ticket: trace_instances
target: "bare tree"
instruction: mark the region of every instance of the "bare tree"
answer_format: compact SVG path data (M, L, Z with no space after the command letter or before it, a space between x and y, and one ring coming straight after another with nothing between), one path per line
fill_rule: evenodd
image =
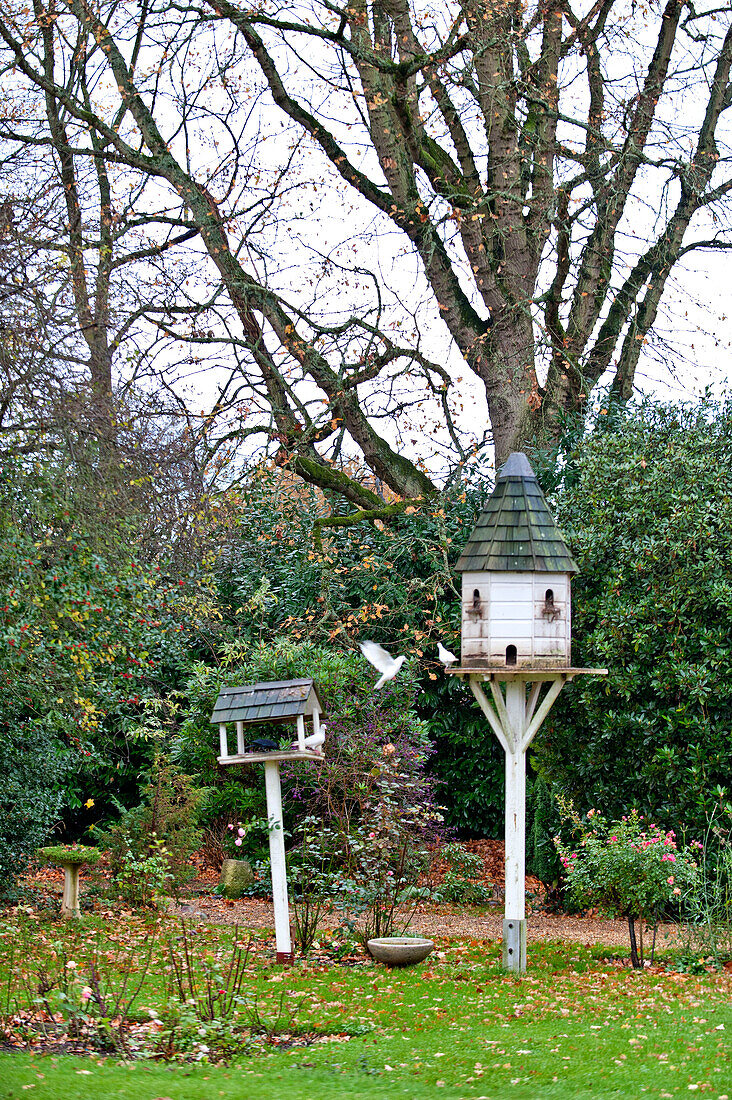
M142 336L138 323L156 316L164 315L164 301L151 309L145 295L151 277L140 270L139 258L161 260L170 240L141 249L138 236L144 220L112 202L108 165L102 158L77 157L58 133L56 142L48 130L23 128L7 119L0 175L5 196L0 204L0 459L45 456L74 498L74 510L85 512L102 539L106 529L112 537L118 521L134 526L138 547L153 556L174 546L179 559L189 552L191 515L200 510L217 471L208 469L209 447L203 417L195 418L146 378L137 344ZM39 162L29 137L41 133L46 156ZM130 360L127 374L114 379L114 357ZM56 125L63 128L60 111L52 104ZM15 125L15 140L8 140L9 126Z
M456 372L426 353L411 323L404 287L364 259L347 263L332 242L335 229L320 205L321 230L308 232L308 193L318 202L338 180L337 217L352 196L346 236L362 258L383 233L382 248L398 239L435 307L432 335L444 331L485 393L497 459L524 442L556 439L564 412L583 412L591 389L610 371L617 394L627 399L674 265L692 250L728 248L732 239L725 204L732 182L724 119L731 102L732 20L728 7L701 11L682 0L644 6L622 0L518 4L480 0L411 6L401 0L242 5L223 0L203 0L200 8L167 4L93 5L87 0L37 0L33 13L7 3L0 25L9 73L45 96L46 126L53 136L55 111L69 121L54 145L147 181L139 201L164 193L170 222L192 236L190 256L201 259L199 305L195 325L176 326L173 305L163 326L170 337L225 352L232 375L220 392L232 440L263 433L279 460L322 488L340 493L369 515L383 507L381 497L337 461L344 441L356 448L373 474L404 500L432 494L435 488L426 460L410 459L399 435L424 401L432 401L454 466L469 458L469 442L456 414L460 395ZM305 245L298 251L293 218L302 223ZM94 92L75 75L94 71ZM308 251L308 265L292 267ZM277 136L275 116L287 125Z
M4 449L27 451L64 447L72 452L79 441L90 437L108 449L119 436L119 411L114 393L113 360L133 334L140 311L141 272L126 286L124 236L130 233L130 213L112 206L108 164L102 158L76 157L69 144L63 110L48 96L40 125L3 119L4 156L0 171L4 194L0 222L0 308L2 315L0 434Z
M442 317L465 360L485 386L498 459L523 440L554 434L561 410L583 411L590 389L612 367L615 389L626 399L632 391L636 367L674 263L693 248L729 248L729 216L715 214L732 184L721 119L731 102L732 20L728 6L702 13L681 0L645 7L609 0L574 5L564 2L529 4L476 0L425 6L394 0L291 8L285 19L279 7L250 9L224 0L207 0L216 13L238 26L279 108L308 133L350 186L398 227L420 257ZM325 87L351 94L361 121L357 138L374 152L368 171L334 139L332 95L327 110L317 108ZM303 70L283 54L308 59L313 89L305 100ZM627 234L640 234L640 247L628 248Z

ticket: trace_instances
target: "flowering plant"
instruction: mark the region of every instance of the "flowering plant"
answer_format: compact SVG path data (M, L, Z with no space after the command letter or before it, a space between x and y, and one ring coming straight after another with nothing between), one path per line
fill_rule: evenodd
M244 822L228 823L222 843L222 847L226 858L243 859L252 859L250 849L251 845L247 843L249 837L253 835L260 839L268 836L268 824L265 818L256 817Z
M628 921L633 967L643 966L642 932L640 958L638 954L635 932L635 920L656 926L664 909L671 903L680 903L693 891L698 879L698 866L694 857L702 846L695 842L685 848L679 848L673 830L665 831L658 825L646 823L635 808L618 821L607 821L597 810L589 810L585 820L580 819L571 802L560 802L564 820L571 822L575 836L575 844L567 845L557 836L555 842L565 873L570 897L581 907L597 906L611 917L625 917Z
M340 822L345 849L343 867L335 903L345 913L343 925L355 932L354 918L360 918L357 934L365 947L370 938L403 934L418 903L431 890L421 885L434 857L434 842L441 836L443 819L437 806L426 796L421 773L410 773L396 748L388 743L381 765L372 770L373 785L368 799L364 801L362 817L356 821Z

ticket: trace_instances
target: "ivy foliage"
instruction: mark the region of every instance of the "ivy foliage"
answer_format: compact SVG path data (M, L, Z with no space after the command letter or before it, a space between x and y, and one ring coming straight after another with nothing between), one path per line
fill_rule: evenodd
M556 501L557 516L581 571L573 583L573 664L588 667L608 667L608 677L578 677L559 699L536 742L536 759L543 774L573 799L581 813L593 808L612 818L634 807L669 827L688 827L693 835L702 835L705 821L732 772L732 404L707 401L688 409L648 406L626 411L614 410L571 456Z

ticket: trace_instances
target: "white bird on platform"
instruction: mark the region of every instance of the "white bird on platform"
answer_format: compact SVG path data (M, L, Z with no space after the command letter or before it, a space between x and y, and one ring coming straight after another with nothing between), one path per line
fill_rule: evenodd
M373 689L379 689L388 681L395 678L406 658L403 654L394 659L380 644L371 641L359 642L359 647L364 657L382 674L375 684Z
M324 744L326 727L323 723L318 731L304 738L304 748L314 751L322 751L321 747ZM292 749L299 749L299 744L295 740L292 744Z
M457 662L458 658L438 641L437 646L439 660L448 668L453 664Z

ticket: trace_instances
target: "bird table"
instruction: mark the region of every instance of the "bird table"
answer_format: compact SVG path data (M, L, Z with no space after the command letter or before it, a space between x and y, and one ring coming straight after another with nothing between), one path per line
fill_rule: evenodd
M325 727L320 724L321 708L312 679L261 683L221 689L210 722L219 726L220 750L218 761L221 766L264 764L276 945L276 962L286 964L293 963L293 954L290 927L286 860L282 808L280 766L282 762L307 760L317 764L325 762L323 752L308 747L308 740L322 748ZM245 727L264 723L292 723L294 719L298 738L291 749L255 751L245 743ZM228 744L228 723L234 723L236 731L236 752L230 755ZM307 737L305 723L306 718L311 719L313 732Z
M525 828L526 752L565 684L577 676L588 675L607 675L607 669L560 667L514 669L500 666L450 668L445 671L466 681L505 753L505 902L503 926L503 968L520 974L526 969ZM491 698L486 694L485 685L489 688Z

